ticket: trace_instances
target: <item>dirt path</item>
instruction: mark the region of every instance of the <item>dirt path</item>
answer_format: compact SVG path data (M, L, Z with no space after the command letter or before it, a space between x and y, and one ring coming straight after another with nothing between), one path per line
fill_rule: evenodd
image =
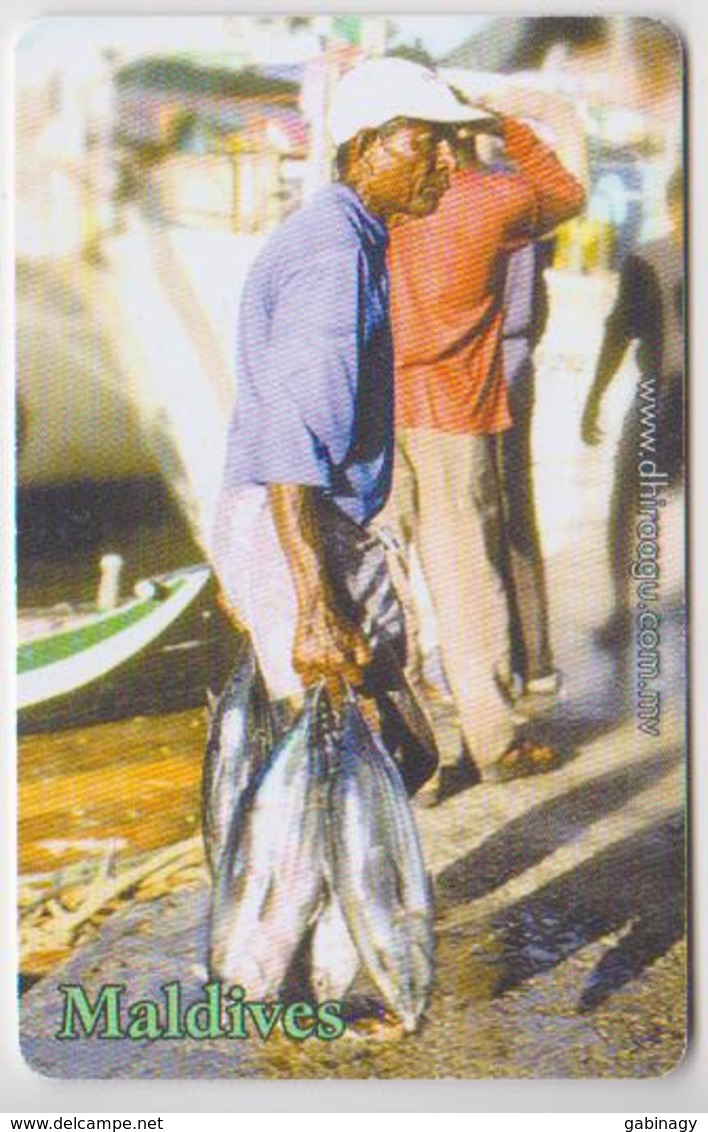
M126 984L126 1000L160 999L162 983L180 981L185 1005L200 998L206 974L208 895L199 859L156 892L123 892L87 934L34 968L47 973L22 999L22 1045L33 1068L53 1076L100 1077L366 1076L401 1077L649 1077L667 1073L681 1058L686 1027L686 951L684 935L685 653L683 610L677 596L682 564L680 507L667 507L662 516L661 728L654 740L636 731L634 654L614 658L594 647L591 634L610 609L604 543L613 433L602 459L581 449L577 425L593 362L589 348L579 359L573 319L557 318L553 338L544 340L536 426L537 472L557 659L566 676L565 698L548 722L549 733L567 754L565 765L551 774L505 785L460 786L450 768L459 746L451 713L439 710L436 720L447 763L445 796L439 807L417 813L426 861L435 884L438 940L436 984L421 1033L392 1043L363 1042L349 1036L332 1043L245 1040L57 1041L63 1011L59 983L80 983L91 997L107 982ZM118 861L198 834L198 785L204 732L202 713L183 713L23 740L21 747L21 866L24 873L69 867L112 844ZM592 323L601 328L599 304Z

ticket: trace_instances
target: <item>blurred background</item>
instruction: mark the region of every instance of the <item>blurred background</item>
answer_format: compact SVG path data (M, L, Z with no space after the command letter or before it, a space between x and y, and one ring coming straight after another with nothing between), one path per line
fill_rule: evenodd
M269 231L330 177L331 155L324 123L336 78L363 57L391 52L434 65L463 92L527 85L569 97L578 113L589 164L588 200L582 216L559 229L547 278L551 315L535 357L534 474L559 647L582 694L598 698L586 633L609 599L604 546L615 445L637 372L629 355L604 404L605 445L591 451L580 442L580 420L623 259L636 244L666 231L665 183L683 157L683 72L679 41L668 26L642 18L330 17L328 16L54 17L32 23L15 45L15 248L18 656L20 716L20 749L20 865L27 937L21 963L25 985L54 967L70 947L42 901L93 880L96 866L110 875L166 845L184 842L200 879L199 819L205 687L219 688L233 652L234 637L204 570L228 420L238 389L233 360L239 298L245 274ZM676 578L682 570L680 515L673 528L664 518Z
M332 157L325 127L329 98L338 76L364 56L394 53L434 65L463 91L526 83L573 99L585 134L591 182L584 215L559 230L548 281L552 299L550 324L539 351L539 408L536 425L537 476L547 554L556 551L588 513L606 507L608 488L602 477L584 491L577 424L621 262L637 241L660 235L666 226L664 191L670 173L682 159L682 64L678 39L666 25L642 18L528 18L284 16L54 17L34 22L16 43L16 201L15 205L17 393L18 587L20 609L94 600L102 556L117 553L124 563L114 600L140 578L204 560L222 460L226 424L237 392L233 358L239 294L246 271L269 231L329 177ZM618 423L632 384L629 377L608 396L609 415ZM558 438L558 413L570 422L564 437Z
M558 234L554 268L589 277L613 274L635 242L663 232L665 180L681 157L682 75L679 43L669 27L640 18L331 17L235 16L166 18L55 17L34 23L18 41L16 56L17 427L20 546L37 530L36 506L46 507L45 489L71 484L156 479L166 486L199 542L208 530L226 420L234 397L233 342L241 281L266 233L329 177L331 156L325 128L327 106L335 79L364 55L394 52L437 65L459 88L506 80L553 89L573 99L587 134L591 189L585 214ZM33 572L20 571L20 598ZM83 517L64 515L73 534Z

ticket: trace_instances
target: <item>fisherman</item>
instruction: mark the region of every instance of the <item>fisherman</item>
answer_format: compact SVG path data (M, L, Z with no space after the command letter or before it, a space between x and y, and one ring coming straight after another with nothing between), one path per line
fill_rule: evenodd
M380 646L387 645L403 663L405 643L401 610L390 580L382 546L367 527L389 496L393 459L393 368L386 256L388 242L387 221L395 214L421 218L435 211L447 186L450 157L444 124L476 121L487 113L461 103L434 72L404 59L368 60L343 76L333 97L329 125L336 147L337 182L322 189L272 235L248 275L241 304L237 364L238 398L228 434L227 458L213 541L213 559L228 605L251 636L272 700L298 706L305 688L324 680L335 693L345 682L359 686L374 668Z
M483 778L505 779L551 769L558 764L557 751L521 737L494 684L493 669L506 640L504 603L487 560L490 526L504 539L503 506L498 437L512 424L503 368L504 278L510 252L543 236L582 208L583 187L533 131L511 114L537 117L551 126L559 111L559 99L536 91L508 91L483 103L489 117L481 130L501 136L508 170L493 170L480 164L476 150L479 125L458 130L454 144L456 163L450 190L436 214L420 223L404 222L392 229L390 260L396 375L397 470L414 490L416 544L438 622L443 667L460 717L464 749ZM556 681L549 657L549 671L533 674ZM432 781L430 802L435 802L437 783Z
M616 457L610 516L608 546L615 606L597 633L598 645L609 648L628 646L632 619L631 597L632 563L636 542L634 531L640 506L641 469L656 464L657 475L650 485L652 498L682 486L684 470L684 378L685 356L683 209L683 171L676 169L667 183L666 199L670 225L669 234L638 246L622 265L616 301L607 319L593 383L586 400L581 427L583 442L596 447L604 437L599 421L603 397L617 373L632 341L638 341L639 387L625 420ZM642 456L649 457L643 467Z

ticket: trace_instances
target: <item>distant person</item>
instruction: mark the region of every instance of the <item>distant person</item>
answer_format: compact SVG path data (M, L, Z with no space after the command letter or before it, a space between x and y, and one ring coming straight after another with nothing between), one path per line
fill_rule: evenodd
M416 543L438 622L443 666L459 713L465 748L483 778L503 779L545 771L558 764L558 753L521 737L495 687L493 667L506 641L504 602L486 556L485 539L492 525L502 523L499 438L512 423L503 369L504 282L509 253L542 237L581 209L585 195L580 184L527 125L497 111L514 106L514 112L549 120L566 101L531 91L508 92L496 103L484 102L504 143L505 158L514 171L492 171L476 160L474 133L459 130L455 147L457 168L438 212L424 221L404 222L392 229L390 257L395 354L398 462L407 485L406 508L414 499Z
M638 510L639 464L643 457L653 460L659 472L667 473L669 487L680 486L684 473L684 392L685 326L684 317L683 172L677 169L668 183L667 198L671 229L668 235L640 246L625 260L620 277L618 295L607 321L593 384L588 396L582 420L582 438L587 445L598 445L603 437L599 422L602 399L618 370L631 343L636 340L640 383L624 424L616 458L609 527L609 551L614 600L612 614L598 632L598 643L610 647L627 643L631 625L631 568L637 541L635 527Z

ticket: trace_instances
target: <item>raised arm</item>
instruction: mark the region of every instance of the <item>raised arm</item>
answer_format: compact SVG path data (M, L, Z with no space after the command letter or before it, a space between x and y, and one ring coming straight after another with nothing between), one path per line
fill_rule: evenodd
M509 235L512 240L524 241L539 238L549 233L559 224L578 214L584 205L588 173L583 127L571 102L556 95L531 89L510 88L480 101L498 115L505 157L519 175L517 207L510 212ZM541 122L553 139L553 146L541 140L523 118Z
M551 137L545 139L565 171L571 174L585 193L589 185L589 172L588 153L584 126L572 100L562 95L532 88L512 88L505 91L503 105L499 105L501 113L519 119L531 120L531 127L537 122Z

